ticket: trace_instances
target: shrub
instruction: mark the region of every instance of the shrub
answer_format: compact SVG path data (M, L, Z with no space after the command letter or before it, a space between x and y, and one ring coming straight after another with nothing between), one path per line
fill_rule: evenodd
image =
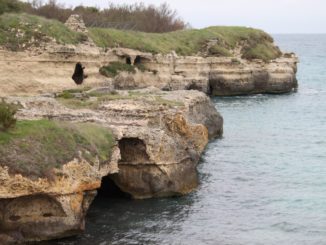
M262 43L260 43L252 47L245 49L243 54L242 57L243 58L250 60L255 59L260 59L266 62L267 62L273 59L278 58L281 54L280 50L277 47L273 48L272 44L266 43L268 44Z
M7 131L11 128L13 128L16 124L16 122L15 115L17 111L17 107L13 105L6 102L2 99L2 100L0 103L0 131Z
M119 29L128 29L149 32L154 32L158 33L167 32L185 29L187 25L178 15L176 11L171 9L167 3L161 4L160 6L150 5L146 5L142 3L128 4L116 4L110 3L106 9L101 9L94 7L78 6L74 8L68 8L61 4L58 4L56 0L50 0L44 5L42 0L35 0L30 4L24 7L24 11L31 14L42 16L47 18L56 19L62 22L65 22L71 14L78 14L82 16L87 27L107 27Z
M232 58L231 61L233 64L241 64L240 60L239 60L236 58Z
M120 62L112 62L107 66L105 66L101 67L99 71L101 75L103 75L107 77L115 77L119 72L124 71L131 73L135 73L136 72L135 67L129 64L127 64Z
M19 1L15 0L1 0L0 3L0 14L2 14L6 12L19 12L21 9L22 4Z
M209 54L214 56L221 57L227 57L231 56L230 52L227 49L216 44L216 45L211 46L208 51L209 51Z

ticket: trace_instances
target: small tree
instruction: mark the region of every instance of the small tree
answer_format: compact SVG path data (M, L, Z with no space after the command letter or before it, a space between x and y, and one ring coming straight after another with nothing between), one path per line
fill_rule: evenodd
M11 128L15 127L16 123L16 120L15 115L17 111L17 107L4 101L4 99L3 98L1 102L0 100L0 131L7 131Z
M17 0L0 0L0 15L6 12L19 12L21 9L22 4Z

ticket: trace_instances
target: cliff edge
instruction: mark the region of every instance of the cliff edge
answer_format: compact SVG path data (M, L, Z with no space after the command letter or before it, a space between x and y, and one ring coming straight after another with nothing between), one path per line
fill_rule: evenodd
M67 92L50 97L39 96L33 97L7 97L7 101L22 106L17 115L18 123L15 129L6 133L0 132L0 242L21 242L45 240L75 235L83 231L85 227L85 217L89 206L96 195L96 191L104 185L106 175L124 192L137 199L182 195L189 193L198 186L197 166L200 156L209 140L222 134L223 128L223 120L207 96L199 91L182 91L164 92L154 88L142 90L107 92L107 87L95 90Z
M100 28L86 28L79 16L71 16L65 25L58 22L24 14L5 14L0 17L0 70L2 75L0 79L0 96L11 95L27 95L53 92L74 87L71 79L76 63L81 62L88 76L84 83L88 86L110 86L115 89L137 89L152 86L165 90L196 89L211 95L227 96L232 95L242 95L258 93L285 93L293 91L297 86L296 73L298 58L292 53L282 53L269 35L262 31L250 28L238 27L211 27L200 30L188 30L162 34L155 34ZM17 23L13 27L7 23Z

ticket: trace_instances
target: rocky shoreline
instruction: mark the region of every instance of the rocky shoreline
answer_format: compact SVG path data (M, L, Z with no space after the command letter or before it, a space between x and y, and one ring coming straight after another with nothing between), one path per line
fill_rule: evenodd
M0 190L0 240L5 242L46 240L74 235L84 231L85 217L89 206L96 194L96 190L101 187L101 181L103 177L110 176L119 188L124 192L137 199L182 195L189 193L198 186L198 180L196 167L200 156L209 140L215 137L221 136L223 129L223 120L208 97L197 91L181 91L165 92L152 88L138 91L122 91L102 103L95 109L82 108L76 109L69 108L55 98L38 96L34 97L8 97L7 100L13 103L19 103L22 107L17 115L19 120L29 120L50 119L60 121L68 121L74 123L95 123L112 130L116 141L110 160L105 164L91 164L85 159L72 159L60 169L56 169L54 175L51 180L44 178L32 179L18 174L14 175L9 173L5 163L1 163L0 180L1 185ZM93 96L88 99L94 101Z
M298 59L294 54L283 54L278 58L269 62L242 59L235 49L233 57L179 56L174 52L165 55L148 53L119 47L108 49L98 48L89 38L85 43L77 45L60 45L54 42L22 52L0 50L0 96L5 98L7 102L18 104L20 108L17 114L18 121L45 120L75 124L91 123L111 132L114 137L114 144L110 152L110 157L103 165L97 160L91 162L81 155L67 162L61 167L52 168L50 176L32 178L22 173L13 174L5 161L0 163L0 243L39 241L60 238L78 234L85 229L85 217L88 209L102 183L107 176L125 193L136 199L184 195L195 189L198 185L197 166L201 155L210 139L220 137L223 132L223 119L214 106L207 95L229 96L262 93L289 93L297 88L296 72ZM99 70L113 62L118 62L136 67L133 73L123 71L112 77L106 77L100 74ZM77 89L71 78L77 61L82 63L88 76L84 84ZM73 22L72 29L83 32L86 28L81 28Z

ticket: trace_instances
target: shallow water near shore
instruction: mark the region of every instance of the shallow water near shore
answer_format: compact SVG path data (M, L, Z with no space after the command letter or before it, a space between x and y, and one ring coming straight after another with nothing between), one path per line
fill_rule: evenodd
M214 102L224 118L224 137L209 144L198 168L200 179L200 186L194 193L183 197L138 201L121 198L96 199L87 215L86 233L77 237L57 242L59 244L232 244L325 244L326 236L326 35L275 35L276 42L283 50L295 52L300 58L298 70L299 92L283 95L260 95L240 97L214 98Z

